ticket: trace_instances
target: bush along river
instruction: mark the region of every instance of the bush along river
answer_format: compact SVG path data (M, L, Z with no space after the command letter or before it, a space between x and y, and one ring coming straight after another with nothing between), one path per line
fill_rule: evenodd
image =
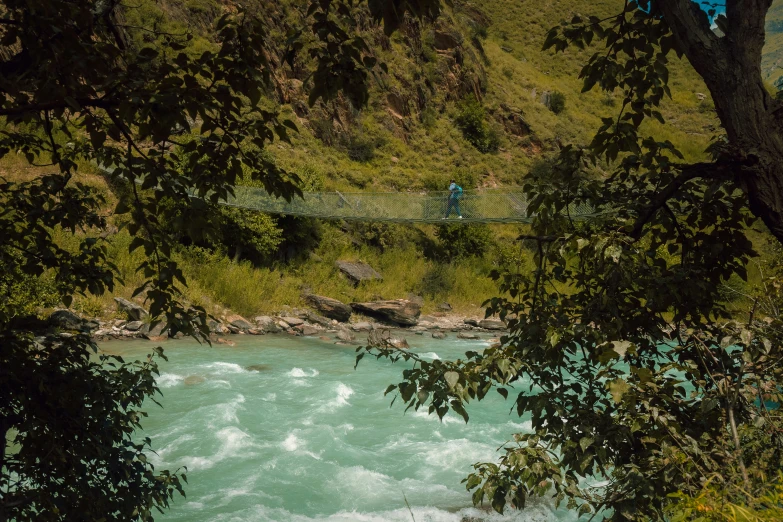
M382 395L388 383L399 382L404 365L365 358L354 371L355 349L310 337L270 336L233 336L235 346L208 346L184 339L161 342L170 362L160 361L161 409L150 401L140 437L151 436L155 453L149 456L157 469L187 468L186 498L176 497L171 509L156 519L168 521L376 521L425 522L577 520L576 514L554 508L550 500L533 500L525 510L498 514L472 507L470 496L461 482L475 462L497 460L496 450L514 433L529 430L531 424L509 413L512 403L495 394L478 407L469 408L470 423L450 414L441 421L425 412L406 412L399 402L390 408L391 396ZM465 351L485 348L489 335L473 341L451 337L440 341L427 336L409 336L411 349L426 358L459 358ZM150 341L101 342L103 351L140 359L151 350Z

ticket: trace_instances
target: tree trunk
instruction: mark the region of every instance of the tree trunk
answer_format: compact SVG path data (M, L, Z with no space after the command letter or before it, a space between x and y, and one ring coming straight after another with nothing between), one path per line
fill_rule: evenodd
M783 104L768 93L763 82L761 72L761 55L765 40L764 21L772 0L734 0L726 3L727 31L722 37L714 33L702 12L689 0L660 0L658 4L680 49L704 80L713 98L719 119L726 131L732 154L752 164L736 174L737 181L747 195L751 212L765 223L776 238L783 244L783 117Z
M233 263L238 263L241 257L242 251L242 246L240 245L236 245L235 250L235 252L233 258Z
M722 70L723 78L708 82L708 87L713 97L719 117L725 129L730 144L740 156L753 161L755 165L743 169L737 176L738 183L747 194L751 212L762 220L778 240L783 242L783 131L776 110L783 109L778 101L773 99L766 90L761 77L760 67L752 67L747 64L737 67L739 60Z

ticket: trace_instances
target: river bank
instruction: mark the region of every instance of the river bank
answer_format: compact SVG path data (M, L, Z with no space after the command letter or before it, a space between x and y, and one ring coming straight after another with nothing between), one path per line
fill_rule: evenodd
M447 312L438 312L428 315L421 315L418 303L410 300L392 300L363 303L352 303L352 307L331 299L318 296L314 308L287 308L274 315L261 315L249 319L230 312L219 318L212 317L208 322L211 340L219 344L234 344L233 336L281 335L315 337L338 344L354 345L361 344L382 344L389 339L396 339L400 347L408 347L404 337L414 335L443 339L451 336L462 339L477 339L480 333L498 335L507 330L507 325L499 320L464 316ZM153 322L145 309L138 304L121 298L115 298L118 312L125 317L112 319L84 318L69 310L57 310L50 315L48 323L57 329L88 331L95 341L130 339L143 339L159 341L169 338L183 338L182 334L169 330L164 322Z

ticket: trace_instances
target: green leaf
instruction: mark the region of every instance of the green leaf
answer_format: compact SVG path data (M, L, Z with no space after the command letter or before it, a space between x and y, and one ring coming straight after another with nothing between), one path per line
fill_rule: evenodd
M459 373L453 371L449 371L444 373L444 378L448 385L449 389L453 390L459 381L459 377L460 377Z
M615 403L618 404L622 401L623 396L630 390L630 387L626 381L620 378L618 378L608 382L606 385Z
M580 439L579 444L582 450L584 451L591 445L592 445L595 439L593 437L589 436L585 436Z

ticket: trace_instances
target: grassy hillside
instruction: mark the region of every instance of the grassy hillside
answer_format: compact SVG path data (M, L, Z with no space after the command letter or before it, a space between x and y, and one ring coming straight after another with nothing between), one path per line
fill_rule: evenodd
M310 66L305 57L291 67L280 66L266 100L296 121L301 131L291 145L276 142L268 149L277 164L303 176L307 190L372 191L444 190L452 176L467 190L516 184L564 143L587 143L603 117L619 111L619 94L584 93L577 75L590 52L572 50L557 55L540 51L547 29L576 13L607 13L622 8L620 0L550 0L546 2L494 0L483 2L457 1L435 24L408 24L389 39L377 29L365 28L365 37L389 67L389 74L373 85L370 106L359 110L344 100L310 107L306 104ZM282 240L268 257L233 261L230 245L191 245L185 240L178 255L190 280L187 298L219 316L226 307L247 315L301 304L300 294L307 289L346 301L424 295L426 312L446 300L462 313L478 313L481 302L497 292L486 274L499 265L527 267L527 253L514 242L520 226L473 226L460 233L442 227L335 223L273 217L271 223L280 229ZM664 106L665 125L650 122L648 130L678 146L690 161L701 159L717 124L710 98L699 100L706 87L685 61L672 63L672 98ZM215 0L140 0L126 14L129 24L180 32L188 30L196 34L187 52L198 53L212 46L208 23L234 4ZM271 50L280 62L286 30L302 21L302 0L269 0L254 3L281 45ZM336 259L366 260L384 275L384 281L353 288L333 267ZM134 271L136 261L127 255L128 236L123 231L111 237L112 254L126 282L116 293L128 298L139 278ZM469 113L482 118L489 152L482 152L465 136L458 123ZM90 315L109 314L113 308L110 296L77 299L74 306ZM36 173L22 159L8 158L0 164L0 176L20 180ZM82 176L112 199L110 188L90 165L84 165ZM545 103L554 91L564 94L566 108L557 114ZM454 252L455 243L464 245L462 252Z
M768 13L766 21L766 40L762 60L762 73L765 79L774 85L783 74L783 0L774 0Z

